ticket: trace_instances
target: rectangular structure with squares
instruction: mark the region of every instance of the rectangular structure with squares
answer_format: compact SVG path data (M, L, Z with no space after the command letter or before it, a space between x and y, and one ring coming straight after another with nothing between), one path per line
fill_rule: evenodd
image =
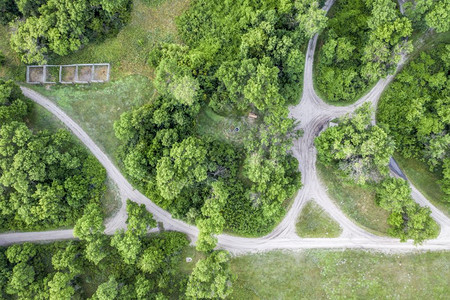
M45 65L27 66L26 81L31 84L50 84L59 83L66 84L100 82L105 82L109 81L110 75L110 63L97 63L95 64L84 64L62 65Z

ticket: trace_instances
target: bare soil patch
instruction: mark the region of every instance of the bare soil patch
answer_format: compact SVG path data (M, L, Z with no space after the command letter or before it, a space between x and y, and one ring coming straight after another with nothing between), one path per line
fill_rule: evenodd
M63 66L62 69L62 81L67 82L72 82L76 79L75 78L76 67L72 66Z
M94 80L105 81L108 79L108 66L94 66Z
M29 76L30 82L42 82L43 74L43 67L34 67L29 69Z
M92 67L90 66L81 66L83 67L78 67L78 81L84 81L89 82L91 81L91 77Z

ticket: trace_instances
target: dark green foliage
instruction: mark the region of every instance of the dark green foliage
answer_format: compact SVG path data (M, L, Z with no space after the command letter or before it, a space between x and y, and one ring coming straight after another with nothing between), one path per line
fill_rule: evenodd
M93 38L115 32L126 23L131 5L131 0L79 0L75 1L65 0L16 0L18 10L24 18L15 25L17 29L11 38L11 47L20 54L23 62L44 64L50 54L65 55L77 50Z
M19 87L12 81L5 81L0 78L0 125L5 124L14 120L20 120L26 116L30 112L31 108L31 103L23 96L21 91Z
M433 28L437 33L449 31L450 27L450 22L448 22L450 15L450 0L415 0L413 1L409 1L404 4L405 13L412 21L415 29L423 30L427 28Z
M380 176L384 176L388 174L388 166L390 158L394 151L394 145L392 141L388 136L385 130L376 125L371 125L371 118L372 112L370 104L366 104L355 112L353 118L346 117L339 121L339 125L329 128L322 133L315 141L318 153L318 158L325 166L329 166L332 162L337 162L343 171L358 183L362 184L369 180L378 180Z
M172 298L179 298L185 292L188 274L178 272L179 266L183 259L182 251L189 243L184 234L176 232L166 232L149 237L141 237L143 251L136 264L128 265L123 261L122 257L116 249L107 245L103 250L106 257L96 265L85 257L89 243L84 241L58 242L47 244L19 244L5 248L0 248L0 298L41 299L86 299L90 297L94 299L152 299L152 295L160 294ZM110 237L102 235L109 245ZM145 262L146 268L142 268ZM149 268L151 263L151 273Z
M275 106L280 106L285 102L295 102L300 98L304 57L302 52L308 39L325 26L326 17L323 10L319 9L316 1L238 1L214 1L194 1L188 11L181 16L178 23L182 38L191 49L192 69L207 93L211 106L216 110L225 110L231 105L245 110L251 103L262 110ZM268 92L272 96L260 97L264 92ZM264 104L260 101L269 101Z
M0 24L6 25L9 22L20 16L20 12L16 4L15 0L0 0Z
M46 228L73 225L82 214L83 207L91 203L98 205L105 188L104 184L106 173L97 160L76 143L67 131L61 130L53 134L45 131L41 132L32 132L22 120L27 115L31 108L31 103L24 98L18 86L13 83L0 80L0 212L1 216L0 225L1 230L28 229L42 229Z
M404 41L404 38L410 36L412 31L410 21L400 15L395 3L391 0L378 0L374 1L356 0L336 1L332 9L333 17L328 21L329 25L321 37L322 42L317 63L317 89L330 101L354 101L370 84L394 71L400 58L400 53L409 51L411 45Z
M228 253L224 251L215 251L205 259L198 261L192 273L189 278L186 291L186 296L190 299L224 299L232 293L232 282L234 278L229 267L228 262L230 258Z
M104 235L103 217L100 210L91 204L86 208L84 216L78 220L74 233L82 241L58 242L51 244L34 244L28 243L12 245L6 249L0 248L0 299L7 294L24 299L79 299L85 299L91 296L95 299L148 299L157 294L173 298L184 294L188 278L187 274L179 272L179 265L182 261L182 250L190 244L185 235L177 232L164 232L148 237L146 229L157 226L151 214L143 206L127 200L127 231L117 231L112 237ZM222 262L224 267L229 266Z
M439 44L431 50L422 53L414 60L406 66L391 85L381 100L377 117L380 123L385 124L389 129L397 145L397 149L403 156L417 158L427 163L430 169L442 174L443 178L441 182L442 190L450 196L450 170L450 137L449 133L450 127L450 81L449 77L450 63L450 44Z
M389 178L382 181L377 190L377 203L383 208L390 212L388 223L390 226L388 233L394 237L399 237L403 242L409 239L413 239L415 244L420 244L426 239L437 237L439 231L439 227L431 217L431 210L427 207L422 207L411 198L411 190L406 181L402 179Z

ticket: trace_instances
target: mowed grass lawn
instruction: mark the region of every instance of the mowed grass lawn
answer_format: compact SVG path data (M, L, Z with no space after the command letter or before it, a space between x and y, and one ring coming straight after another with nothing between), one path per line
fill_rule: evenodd
M386 235L388 227L387 220L388 216L388 212L377 205L375 201L375 187L369 184L362 186L356 184L345 178L339 170L335 167L331 167L327 168L318 162L316 165L319 176L322 182L327 188L328 196L339 206L342 211L354 221L367 229L371 232L378 235Z
M238 257L234 258L231 263L232 270L238 276L231 299L381 299L447 299L450 294L450 252L436 252L401 254L386 254L374 252L348 250L344 251L317 250L309 250L300 252L277 251Z
M328 213L324 211L321 207L312 200L310 200L303 208L299 216L296 226L296 230L297 234L301 237L308 238L329 238L338 237L342 231L338 223L331 218Z
M405 174L411 182L428 200L449 217L450 217L450 202L445 201L445 194L442 192L438 182L441 178L438 174L430 171L428 167L425 163L413 158L405 158L398 154L395 154L395 159L398 163L400 167Z

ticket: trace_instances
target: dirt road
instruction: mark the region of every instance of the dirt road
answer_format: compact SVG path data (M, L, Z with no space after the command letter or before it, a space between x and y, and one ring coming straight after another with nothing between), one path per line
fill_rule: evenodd
M302 174L303 187L299 192L291 208L277 227L267 236L259 238L244 238L223 234L218 237L218 248L225 249L235 254L282 249L339 248L375 249L385 251L450 250L450 219L432 205L413 187L412 195L419 204L429 206L432 210L432 216L441 225L441 233L437 239L427 241L422 246L415 246L411 242L401 243L397 239L376 236L366 231L349 220L328 196L325 188L318 177L315 165L316 161L316 150L314 146L314 138L325 128L330 120L352 112L364 103L369 102L376 107L381 94L392 80L393 76L380 80L367 95L358 100L355 104L345 107L337 107L326 104L316 95L313 86L312 73L314 53L317 41L317 35L310 40L307 52L305 65L303 94L300 104L290 108L290 116L301 121L301 127L304 131L303 137L296 141L293 148L293 154L299 161ZM36 92L22 86L24 95L45 108L63 122L97 158L107 171L108 175L117 184L123 203L121 210L113 217L107 221L105 233L111 234L120 228L124 228L126 219L125 202L127 198L139 203L145 204L147 208L154 216L156 220L163 223L166 230L175 230L187 234L194 243L199 232L196 227L172 218L170 214L156 205L149 199L135 189L131 185L107 156L84 131L81 127L51 101ZM295 233L295 223L300 212L305 203L312 198L339 223L343 230L341 237L330 239L326 238L316 239L299 238ZM26 241L38 241L68 239L73 238L73 230L57 230L55 231L0 234L0 245L6 245ZM334 1L327 1L325 8L329 9Z

